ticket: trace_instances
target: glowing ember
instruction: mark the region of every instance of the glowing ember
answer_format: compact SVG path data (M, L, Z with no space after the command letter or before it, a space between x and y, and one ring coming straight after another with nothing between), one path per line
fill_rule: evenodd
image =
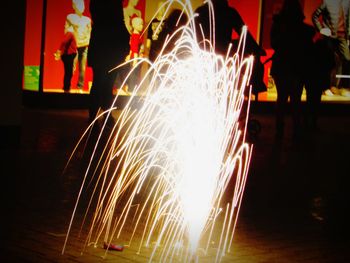
M153 63L135 91L142 90L146 91L141 105L136 110L132 105L136 99L132 95L126 106L120 113L105 149L107 158L100 161L92 172L98 178L88 206L86 215L93 210L86 244L110 243L120 238L129 240L129 246L136 245L139 253L151 249L149 261L156 260L163 262L180 261L184 262L199 261L201 256L207 254L213 241L215 244L215 257L218 262L230 248L242 198L251 154L251 147L245 143L246 119L240 118L246 90L250 77L253 58L242 58L245 35L241 38L240 47L234 56L225 58L214 53L209 40L206 50L199 47L193 22L194 15L189 1L166 1L167 8L175 2L181 5L190 19L189 23L173 34L179 37L173 50L169 53L160 55L157 60ZM86 172L69 228L63 252L66 245L77 207L80 205L81 194L86 190L88 174L93 170L92 162L100 157L94 152ZM225 204L223 201L229 182L234 188L229 203ZM139 63L150 63L145 59L141 59ZM96 147L102 142L98 139Z

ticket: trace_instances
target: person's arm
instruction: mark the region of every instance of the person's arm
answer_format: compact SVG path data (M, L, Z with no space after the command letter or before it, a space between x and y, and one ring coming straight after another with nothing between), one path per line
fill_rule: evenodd
M149 27L147 33L146 48L148 50L150 50L152 41L153 28L152 30L153 19L149 24Z
M259 45L256 41L252 34L251 34L249 30L248 31L246 37L246 53L262 56L266 55L266 53ZM241 36L243 27L245 26L245 24L242 18L236 9L232 8L230 8L231 12L231 21L234 21L233 25L233 29L236 31L239 36Z
M312 17L312 21L314 25L317 29L319 31L321 31L324 27L322 23L321 22L320 18L324 12L326 7L325 4L322 4L313 12Z
M89 20L89 22L87 26L88 34L88 38L90 41L91 32L92 28L92 24L91 26L92 22L90 18L88 18Z
M233 29L237 32L238 35L241 35L242 29L245 24L242 18L236 9L235 9L231 7L229 8L230 14L230 19L233 23L232 25Z
M132 28L131 24L130 17L129 13L128 8L124 8L123 10L124 20L125 25L130 35L132 34Z
M81 46L88 46L89 44L90 39L91 35L91 19L89 17L85 16L84 17L85 21L83 25L80 25L85 27L85 30L83 30L81 35L80 36L80 42Z
M72 42L74 37L72 33L71 32L67 32L64 36L63 40L62 41L58 50L54 53L55 59L55 60L59 60L63 54L67 53L70 43Z

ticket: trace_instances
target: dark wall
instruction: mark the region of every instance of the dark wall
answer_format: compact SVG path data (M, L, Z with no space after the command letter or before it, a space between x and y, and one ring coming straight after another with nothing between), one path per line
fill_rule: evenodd
M2 148L14 145L19 145L21 121L22 84L23 64L25 19L26 0L15 0L13 1L5 1L1 3L1 14L0 18L1 28L1 39L0 43L1 47L0 68L0 139L1 137L0 148Z

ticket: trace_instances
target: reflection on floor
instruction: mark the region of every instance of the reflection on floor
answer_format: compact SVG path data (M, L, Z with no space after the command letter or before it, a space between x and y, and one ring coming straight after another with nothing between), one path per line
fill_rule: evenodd
M274 87L270 88L265 92L260 93L258 97L259 102L260 101L276 101L277 95L276 89L277 88ZM350 97L338 95L333 95L331 96L323 94L322 97L322 101L327 102L335 102L346 103L350 103ZM119 96L129 96L133 94L131 92L127 92L121 89L117 89L113 91L115 95L119 93ZM73 94L89 94L89 90L88 90L71 89L68 93ZM51 93L63 93L65 92L61 89L44 89L44 92ZM306 101L306 95L305 88L302 95L302 101ZM141 96L145 95L145 91L142 91L138 92L137 96ZM253 100L255 99L253 95Z
M258 97L258 100L261 101L276 101L277 97L277 92L275 87L271 87L273 88L270 88L265 92L260 93ZM346 103L350 103L350 97L338 95L332 95L330 96L323 94L321 99L322 99L323 102L335 102ZM306 101L306 92L304 88L302 96L302 101Z
M76 94L89 94L90 92L90 90L89 90L83 89L85 90L77 89L71 89L70 91L66 92L65 93L63 89L44 89L44 93L59 93ZM114 96L115 95L119 93L120 96L130 96L131 94L131 92L127 92L121 89L116 89L114 90L113 91ZM140 96L143 94L138 94L136 95Z
M90 91L85 89L80 89L74 88L76 89L71 89L67 92L66 92L62 89L44 89L44 93L59 93L76 94L89 94Z

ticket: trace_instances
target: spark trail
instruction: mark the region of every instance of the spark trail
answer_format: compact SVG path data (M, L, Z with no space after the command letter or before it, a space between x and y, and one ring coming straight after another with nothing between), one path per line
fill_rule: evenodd
M81 227L87 226L88 230L86 245L104 242L109 243L121 238L128 241L130 246L136 247L138 254L148 250L149 261L172 262L200 262L201 257L208 254L215 240L215 261L219 262L230 249L243 195L252 149L245 141L246 126L249 107L243 107L251 73L253 57L243 57L246 29L244 29L237 51L233 56L222 57L214 53L214 42L210 38L203 48L197 41L193 13L190 1L165 1L167 9L175 2L183 7L184 13L190 18L188 23L181 27L168 38L164 47L172 40L176 38L176 44L169 53L161 53L153 64L146 59L138 59L138 66L149 62L149 69L117 118L104 149L103 158L95 151L102 142L101 137L97 138L96 146L86 171L69 227L63 250L64 252L73 223L84 192L90 186L88 180L89 174L93 174L96 182L90 194L85 217ZM145 90L141 105L136 109L133 105L136 99L135 95L139 89ZM107 116L116 108L112 106L110 111L102 114ZM83 136L88 135L88 129Z

